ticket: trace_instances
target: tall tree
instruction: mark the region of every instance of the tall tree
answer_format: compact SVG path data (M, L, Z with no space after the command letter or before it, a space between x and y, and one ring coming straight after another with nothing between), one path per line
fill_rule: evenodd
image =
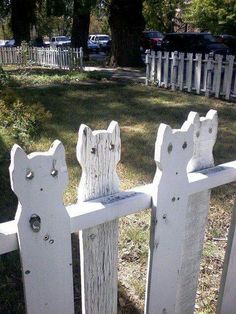
M142 13L143 5L143 0L134 0L130 1L124 0L111 0L109 7L109 24L111 29L112 41L112 54L111 61L114 65L121 66L139 66L143 64L141 57L140 48L140 37L145 25L145 21Z
M215 34L220 33L226 33L234 35L236 34L236 4L235 0L193 0L188 6L185 17L186 21L201 29L202 30L206 30L210 31Z
M75 47L82 47L85 53L87 53L87 44L89 32L90 18L91 10L96 3L98 1L94 0L74 0L73 16L73 20L71 38L72 46Z
M28 41L30 40L30 30L33 23L35 23L35 19L36 1L38 0L11 0L11 26L16 45L20 45L23 40Z
M184 0L145 0L144 5L144 14L146 22L146 26L151 29L156 29L163 32L173 32L174 30L174 25L176 14L176 10L182 8L184 4Z

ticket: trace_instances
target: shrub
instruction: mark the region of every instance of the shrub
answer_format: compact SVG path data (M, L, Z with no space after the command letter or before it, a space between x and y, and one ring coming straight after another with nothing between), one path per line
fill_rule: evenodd
M46 111L43 105L37 102L37 103L30 104L20 98L13 90L9 88L5 88L1 93L0 108L0 127L7 128L11 136L18 140L20 142L25 144L33 137L39 134L42 129L43 125L51 119L51 113L48 111Z

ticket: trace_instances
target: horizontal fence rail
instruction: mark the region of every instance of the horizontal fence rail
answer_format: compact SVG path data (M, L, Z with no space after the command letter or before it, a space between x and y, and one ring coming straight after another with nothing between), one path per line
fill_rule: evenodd
M154 83L161 87L190 92L198 94L203 94L207 96L212 96L216 98L222 98L228 100L236 100L236 61L235 56L229 55L225 57L221 55L206 54L204 55L200 54L173 52L156 52L152 51L146 53L146 86L150 83Z
M83 52L82 48L52 48L24 47L0 47L0 65L21 65L29 66L31 65L47 67L59 69L71 70L78 69L83 70Z
M216 111L210 110L206 116L200 118L197 113L191 113L181 129L173 130L167 125L161 124L158 131L155 147L155 159L157 168L153 183L124 191L119 191L119 181L116 172L116 166L120 158L120 133L118 124L113 121L107 130L92 131L89 127L81 124L77 148L77 158L82 167L82 175L78 189L78 203L65 207L62 201L62 195L68 183L68 175L64 147L60 141L55 141L48 152L27 154L18 145L14 145L11 154L10 176L12 189L19 199L15 220L0 224L0 255L19 249L21 258L27 314L39 313L54 314L74 313L71 244L70 235L80 232L80 237L74 237L74 241L80 241L80 254L82 306L83 313L106 314L117 314L117 261L118 242L116 237L117 219L151 207L150 249L148 267L145 308L145 314L194 313L194 309L206 221L209 206L210 190L221 185L236 181L236 161L228 162L215 167L212 153L217 134L218 119ZM221 314L233 314L236 307L235 290L236 249L235 212L232 219L217 311Z

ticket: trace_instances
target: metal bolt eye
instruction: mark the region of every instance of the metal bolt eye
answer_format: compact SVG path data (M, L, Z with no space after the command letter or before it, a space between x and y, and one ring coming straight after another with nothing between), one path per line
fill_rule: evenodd
M211 135L212 131L212 128L209 128L209 132Z
M29 222L32 230L34 232L39 232L41 227L41 220L39 216L35 214L33 214L30 218Z
M182 146L183 149L186 149L187 147L187 142L184 142Z
M52 239L48 242L51 244L55 243L54 242L54 240Z
M56 177L58 174L58 170L54 169L52 169L51 174L52 177Z
M96 152L96 148L92 148L91 151L92 154L95 154Z
M173 149L173 145L171 143L168 145L168 150L167 148L169 155Z
M43 239L45 240L43 241L48 241L49 239L49 235L46 234Z
M110 150L113 151L115 147L115 145L111 143L109 147Z
M34 175L34 174L31 170L27 170L26 175L26 179L29 180L33 179Z

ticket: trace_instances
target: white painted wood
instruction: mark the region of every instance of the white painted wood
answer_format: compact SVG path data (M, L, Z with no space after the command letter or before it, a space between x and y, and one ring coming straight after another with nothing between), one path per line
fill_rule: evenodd
M179 53L179 62L178 77L178 86L181 91L183 90L183 86L184 72L184 53Z
M205 94L208 98L211 95L212 91L213 75L213 71L214 67L213 62L213 53L210 53L208 57L207 63L206 66L206 90Z
M106 197L84 202L81 204L75 204L66 207L71 220L71 233L81 230L103 223L110 221L117 218L138 212L151 206L152 183L147 185L142 186ZM189 184L186 193L189 195L194 194L226 184L236 181L236 161L233 161L200 171L188 173L188 180ZM8 221L10 222L0 224L0 255L18 249L15 221Z
M150 53L148 52L146 52L145 60L146 66L146 76L145 85L147 86L149 82L150 78Z
M161 86L161 85L162 79L161 81L162 75L161 77L162 69L162 53L163 52L159 51L157 53L157 85L160 86Z
M80 240L81 273L82 291L82 310L83 314L102 314L106 313L113 314L117 313L117 288L118 280L117 276L118 260L118 219L112 221L80 232L79 236ZM120 159L121 146L120 137L120 130L117 122L113 121L106 131L93 131L85 125L81 125L79 132L79 137L77 147L77 157L82 169L82 175L78 190L78 202L81 202L99 197L113 194L119 191L119 179L116 172L116 166Z
M232 79L233 73L234 59L235 57L231 55L229 56L227 56L228 63L228 67L227 74L228 77L226 85L225 98L227 100L229 100L231 92Z
M187 56L188 63L187 70L186 82L187 86L187 91L190 92L191 92L192 88L192 81L193 65L193 55L192 53L188 53Z
M217 63L215 75L216 76L215 89L215 97L218 98L219 98L220 94L221 85L222 77L221 79L222 73L222 64L223 56L221 55L217 55Z
M177 299L175 313L189 314L194 312L195 299L197 290L198 278L200 270L200 265L206 224L210 199L210 191L206 190L205 191L191 195L188 200L187 211L185 225L185 235L183 244L181 265L179 272L178 294ZM218 121L216 110L210 110L205 117L200 118L198 114L194 112L191 112L188 117L188 122L194 125L194 147L193 156L188 165L187 170L189 172L197 171L214 166L213 151L213 147L216 141Z
M164 87L167 88L168 88L169 76L169 52L164 52L164 56L162 60L163 60L164 64Z
M171 89L174 91L176 88L177 81L178 65L178 52L176 51L174 52L172 52L172 56L173 62L172 60L171 76Z
M195 83L196 93L199 94L200 94L201 88L201 75L202 59L202 55L200 54L196 54L195 72Z
M14 192L17 196L19 201L15 219L22 266L27 313L32 314L74 314L72 262L71 249L70 219L63 203L62 196L67 184L68 175L65 160L65 154L63 145L59 141L55 141L49 151L45 153L33 153L27 156L23 150L17 145L14 145L11 154L11 163L10 167L11 185ZM37 215L41 219L40 230L37 232L33 231L30 222L32 215Z
M228 239L227 247L225 256L224 265L221 281L217 310L217 314L235 314L236 306L236 248L236 205L234 205Z
M187 165L193 154L193 127L189 122L185 122L181 129L177 130L173 130L167 125L161 124L158 131L155 149L155 159L157 168L153 184L155 187L155 192L153 186L153 201L150 240L150 250L148 268L148 276L146 293L145 314L153 314L176 313L176 305L179 282L179 273L181 265L181 255L184 239L185 223L188 198L186 191L188 185L187 170L186 172Z
M154 83L156 74L155 63L155 57L156 59L155 51L152 50L151 53L151 72L150 79L152 83L153 81Z

